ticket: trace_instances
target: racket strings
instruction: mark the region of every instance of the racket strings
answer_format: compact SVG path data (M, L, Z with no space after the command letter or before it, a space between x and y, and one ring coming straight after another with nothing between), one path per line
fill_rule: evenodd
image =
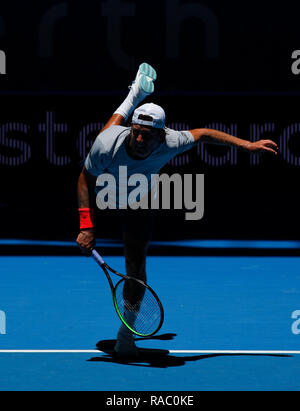
M148 335L155 332L159 326L161 321L161 308L155 296L148 288L144 287L142 298L132 303L126 295L126 290L124 291L126 281L122 281L116 289L115 292L115 302L123 319L129 327L139 334ZM141 285L136 284L140 289Z

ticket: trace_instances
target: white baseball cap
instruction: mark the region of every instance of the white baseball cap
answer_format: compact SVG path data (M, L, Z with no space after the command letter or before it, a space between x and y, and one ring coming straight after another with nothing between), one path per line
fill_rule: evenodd
M159 106L150 102L139 107L134 111L132 121L133 124L138 124L143 125L150 126L154 128L164 128L165 124L165 111ZM144 120L139 118L140 115L147 116L152 118L152 120Z

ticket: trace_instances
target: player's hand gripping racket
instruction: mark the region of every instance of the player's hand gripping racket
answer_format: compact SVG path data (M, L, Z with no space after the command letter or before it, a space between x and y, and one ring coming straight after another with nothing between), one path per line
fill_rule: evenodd
M103 270L108 280L112 293L114 306L119 317L124 324L135 334L142 337L146 337L151 336L158 332L162 325L164 320L164 312L162 304L153 289L144 282L135 278L123 275L108 266L96 250L92 250L92 255L95 260ZM114 287L109 271L121 278Z

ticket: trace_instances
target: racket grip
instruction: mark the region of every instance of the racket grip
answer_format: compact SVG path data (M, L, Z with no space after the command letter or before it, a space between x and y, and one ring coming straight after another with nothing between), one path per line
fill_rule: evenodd
M93 250L92 253L92 255L96 262L101 266L104 264L105 264L105 263L103 259L98 253L96 250Z

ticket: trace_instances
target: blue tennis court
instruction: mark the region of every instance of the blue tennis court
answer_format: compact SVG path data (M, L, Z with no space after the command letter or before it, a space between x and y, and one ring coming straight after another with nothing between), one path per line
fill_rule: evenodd
M0 261L1 282L0 297L0 309L3 314L0 341L0 390L29 390L171 391L234 390L299 390L300 348L300 337L291 314L300 309L300 258L291 256L229 256L149 256L147 265L148 282L156 290L165 307L165 322L158 335L145 340L137 339L137 345L142 349L140 357L137 361L118 361L110 355L109 351L113 345L119 323L111 302L111 294L105 277L92 259L73 256L1 256ZM124 259L119 256L107 256L106 261L117 270L125 272Z

